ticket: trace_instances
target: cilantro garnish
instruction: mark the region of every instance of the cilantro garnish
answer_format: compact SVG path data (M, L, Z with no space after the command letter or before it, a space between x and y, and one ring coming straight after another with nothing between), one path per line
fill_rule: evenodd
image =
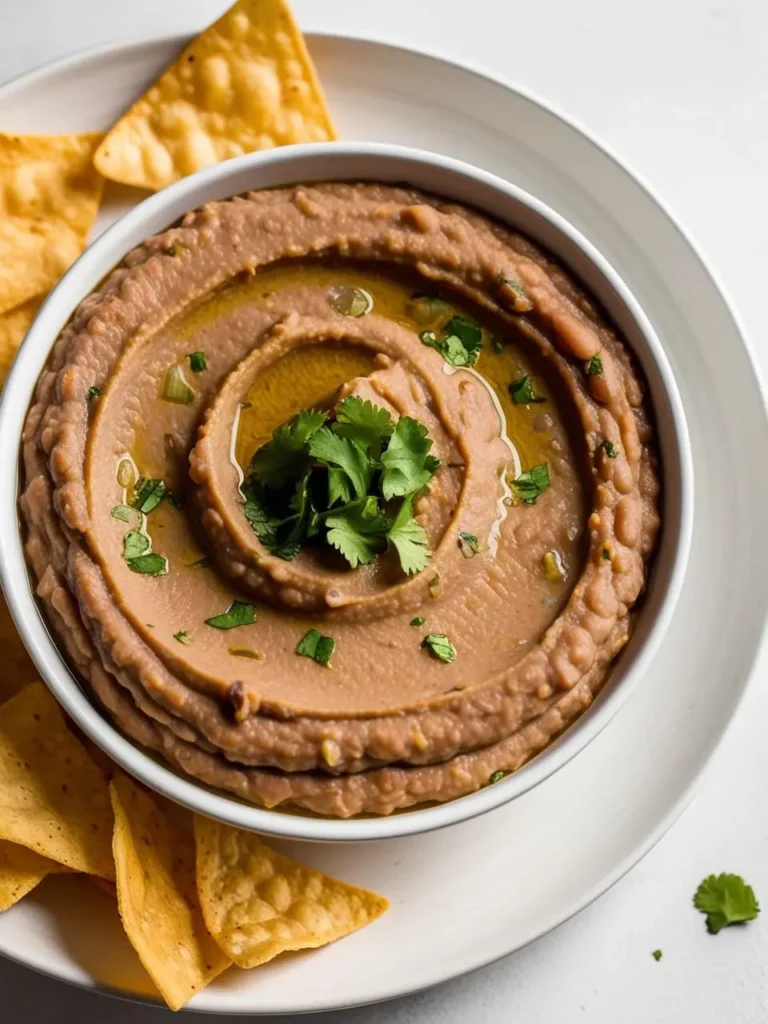
M133 498L130 503L132 507L145 514L149 513L162 501L166 491L166 485L162 479L140 478L137 482L134 491Z
M124 504L120 504L113 507L110 511L110 515L117 520L134 525L139 525L141 517L140 512L134 508Z
M753 920L758 916L760 908L753 889L739 875L723 873L718 875L710 875L701 882L693 898L694 907L706 916L706 925L710 934L716 934L724 927Z
M477 536L463 531L459 532L459 546L462 554L465 558L469 558L479 553L480 549L480 545Z
M102 394L102 390L97 386L91 386L88 390L86 394L86 402L89 403L95 398L100 396Z
M663 954L661 949L656 949L651 954L655 961L660 961L663 955Z
M184 645L189 645L191 642L191 634L186 630L181 630L173 634L173 638L180 643Z
M507 773L502 770L497 770L491 774L488 780L488 784L491 785L496 783L500 781L506 777Z
M143 533L134 530L130 530L124 535L123 544L123 557L128 562L142 555L148 551L150 544L149 538Z
M509 481L516 498L526 504L533 505L536 500L550 485L549 471L546 462L533 467L529 470L522 472L516 479Z
M409 575L423 570L430 557L426 533L413 517L413 499L429 482L441 463L430 453L432 442L422 424L406 415L394 422L388 410L353 395L340 401L331 419L325 411L305 410L275 431L271 440L254 454L241 488L246 519L264 547L277 557L290 560L308 543L327 544L336 549L354 569L371 561L389 548L397 554L402 571Z
M205 624L217 629L224 630L232 629L241 626L252 625L255 621L255 609L251 604L234 600L226 612L212 617L205 620Z
M456 649L447 636L443 634L436 634L430 633L424 638L423 645L431 654L440 660L447 663L453 663L456 659Z
M584 371L587 376L598 376L603 374L603 366L601 357L598 355L594 355L584 363Z
M188 353L187 357L190 363L190 368L193 373L200 373L207 370L207 362L205 354L203 351L195 351L197 352Z
M313 628L308 631L296 646L296 654L314 659L319 664L328 667L332 655L335 649L335 640L329 636L322 635L319 630Z
M457 314L451 317L443 328L443 339L438 339L434 331L423 331L419 336L422 343L437 350L449 364L458 367L473 366L478 361L483 341L482 327L472 321Z
M618 456L618 451L615 444L609 440L604 440L601 445L601 447L607 458L614 459Z
M168 561L164 556L150 552L127 560L128 567L134 572L157 577L166 575L168 572Z
M532 378L526 374L509 384L508 388L510 396L514 404L519 404L523 405L547 402L544 397L534 395Z
M409 624L413 627L419 627L423 625L426 621L425 617L421 616L417 616L412 619Z

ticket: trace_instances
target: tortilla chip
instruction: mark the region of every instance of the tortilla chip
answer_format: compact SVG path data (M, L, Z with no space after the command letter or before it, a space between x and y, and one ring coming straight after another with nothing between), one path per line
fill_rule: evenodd
M94 160L99 172L116 182L157 190L191 173L243 153L294 143L327 140L336 138L322 90L302 36L285 0L241 0L189 45L178 58L116 124L98 148Z
M111 849L112 815L107 782L68 727L59 706L41 682L27 685L17 696L0 706L0 838L17 843L72 869L106 878L115 878Z
M115 818L113 847L116 870L119 912L127 935L147 971L170 1008L177 1010L231 964L208 933L198 904L194 877L195 852L191 821L177 813L151 797L125 776L118 774L110 786Z
M233 962L243 968L256 967L283 952L323 946L373 921L387 909L388 903L383 897L329 877L273 850L255 835L196 816L197 880L200 902L208 929Z
M26 302L22 305L0 315L0 389L4 383L16 353L43 301L43 297L37 297Z
M0 912L7 910L43 880L48 874L62 870L58 864L24 847L13 843L0 840Z
M89 230L97 212L104 180L92 165L92 154L102 137L101 133L61 136L19 136L0 133L0 315L48 291L83 250Z

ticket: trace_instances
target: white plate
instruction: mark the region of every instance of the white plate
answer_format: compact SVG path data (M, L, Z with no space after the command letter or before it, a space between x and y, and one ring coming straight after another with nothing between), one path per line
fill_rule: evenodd
M614 159L582 132L532 98L481 74L423 54L354 39L315 35L309 40L343 137L405 143L456 156L501 175L542 199L571 220L611 261L650 315L677 376L691 432L696 488L694 535L689 569L677 611L651 669L612 724L567 768L506 808L439 833L363 846L301 846L300 856L330 872L379 890L392 900L391 913L363 932L316 953L286 957L253 973L230 971L192 1002L195 1009L241 1014L332 1009L394 997L461 974L517 949L580 910L637 862L678 815L736 708L757 654L768 604L768 538L761 515L768 502L768 477L754 468L753 451L768 448L768 429L760 386L733 313L697 252L656 199ZM147 993L150 989L120 929L113 904L84 880L58 878L0 917L0 953L76 984ZM0 130L53 132L105 127L183 43L175 39L101 51L50 66L0 91ZM107 223L138 194L116 189L109 192L101 223Z

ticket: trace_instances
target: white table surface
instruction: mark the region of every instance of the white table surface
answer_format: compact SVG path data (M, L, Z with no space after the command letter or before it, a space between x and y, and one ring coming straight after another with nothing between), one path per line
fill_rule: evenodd
M768 234L768 4L761 0L541 0L537 3L491 0L294 0L295 10L303 28L345 31L439 50L515 79L587 125L654 186L709 255L739 307L764 370L768 370L768 334L766 238ZM518 1024L690 1024L757 1024L768 1019L768 919L710 938L689 901L701 877L715 870L743 873L768 906L768 772L766 656L757 670L751 688L692 805L664 839L623 881L582 914L526 949L468 977L393 1003L331 1015L340 1024L479 1024L514 1021ZM221 12L224 0L0 0L0 81L57 57L95 44L200 28ZM166 1012L83 993L0 960L0 1020L20 1024L54 1020L90 1024L150 1024L168 1019ZM755 453L755 472L766 472L766 453ZM658 947L665 953L659 964L650 955ZM177 1020L201 1020L183 1012Z

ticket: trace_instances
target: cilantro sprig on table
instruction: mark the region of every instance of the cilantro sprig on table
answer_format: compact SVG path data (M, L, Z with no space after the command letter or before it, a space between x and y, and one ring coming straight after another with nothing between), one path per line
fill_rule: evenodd
M745 923L756 918L760 910L754 891L739 875L723 873L718 875L711 874L701 882L693 898L693 903L697 910L706 915L706 925L710 934L716 934L723 928L731 925Z
M291 560L307 543L326 544L338 551L353 569L370 563L387 548L397 553L402 571L408 575L424 570L430 557L426 533L413 517L413 499L425 488L441 463L430 453L432 443L423 424L405 415L395 422L387 410L357 396L349 396L338 403L333 420L326 412L306 409L274 431L272 439L254 454L242 487L245 517L265 548L282 559Z

